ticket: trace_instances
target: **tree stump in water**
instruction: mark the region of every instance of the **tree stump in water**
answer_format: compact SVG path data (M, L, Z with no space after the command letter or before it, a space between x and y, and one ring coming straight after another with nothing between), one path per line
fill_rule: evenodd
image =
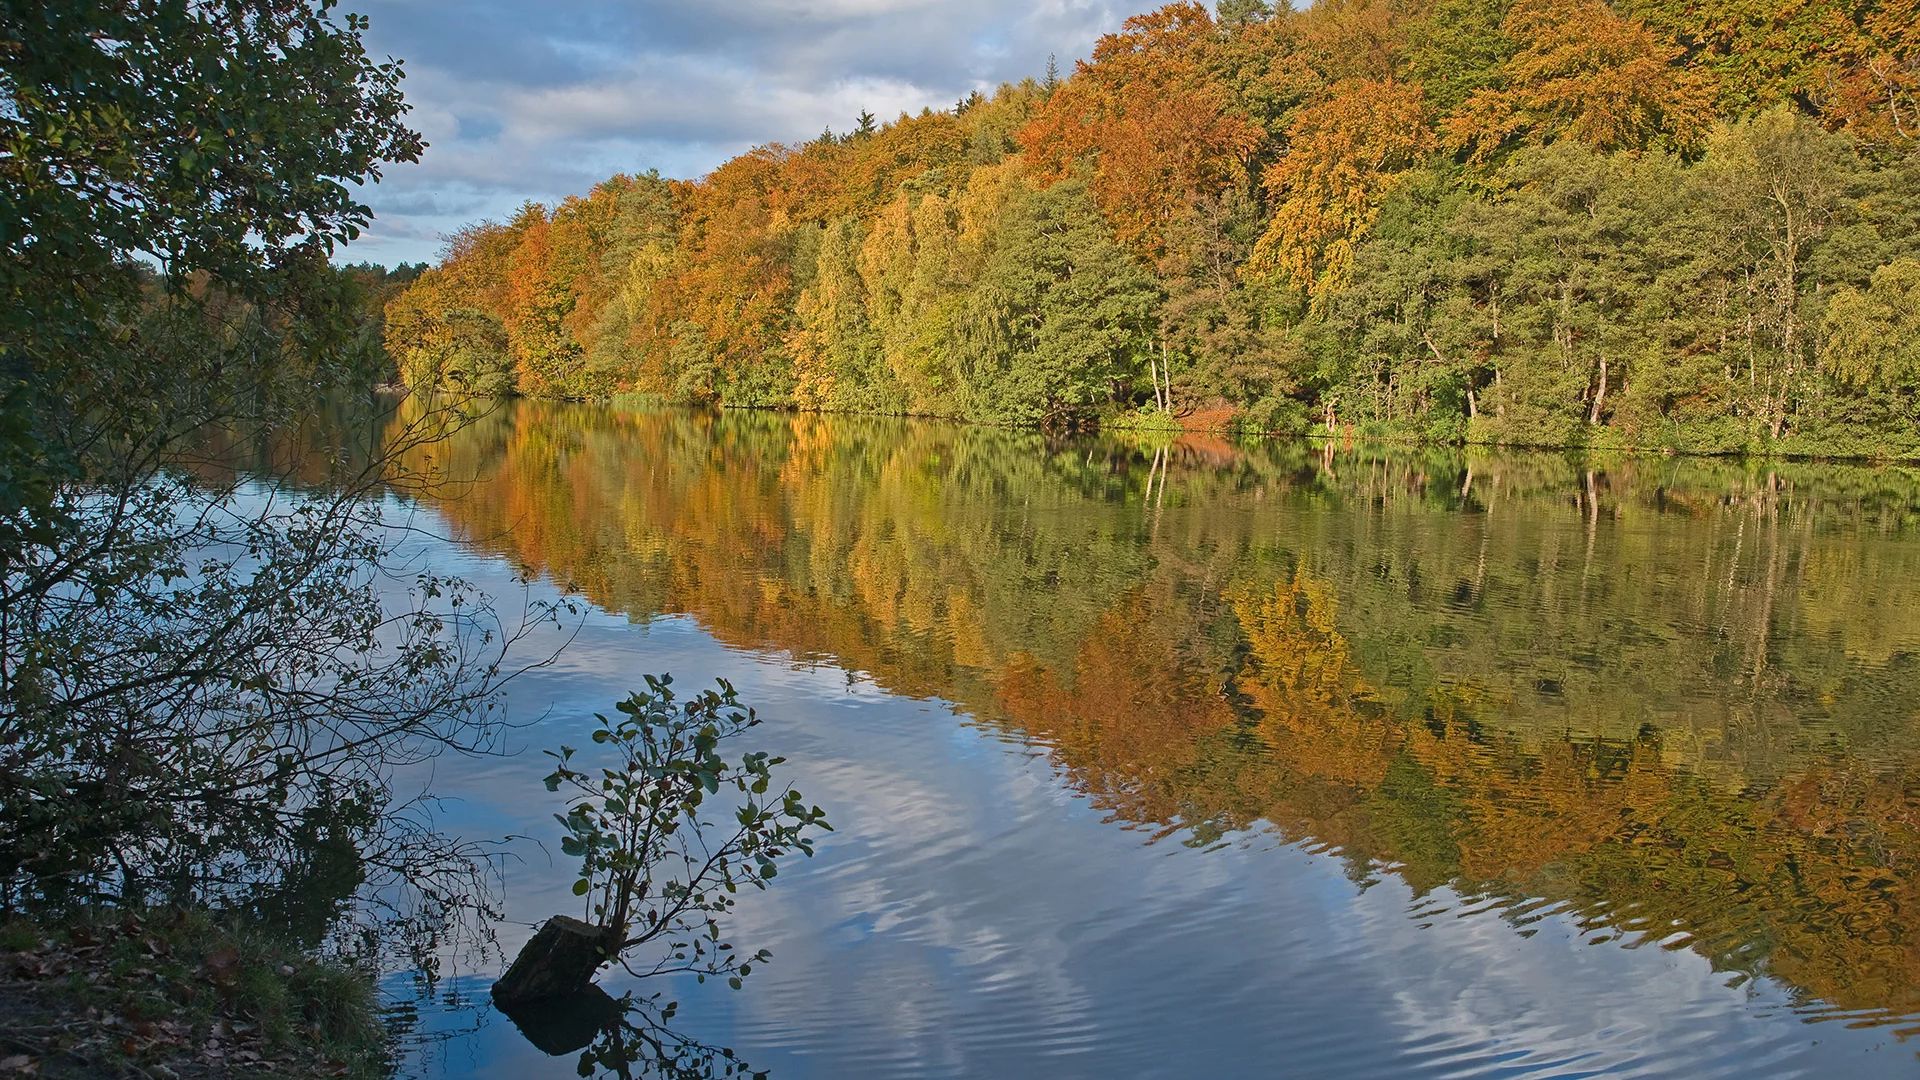
M503 1008L578 993L590 985L596 971L616 954L619 944L616 933L566 916L555 916L546 922L520 952L505 974L492 987L492 996Z

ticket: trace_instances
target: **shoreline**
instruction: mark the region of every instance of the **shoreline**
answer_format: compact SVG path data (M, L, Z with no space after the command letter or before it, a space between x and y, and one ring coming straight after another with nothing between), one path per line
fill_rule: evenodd
M761 412L944 422L982 428L1076 437L1120 433L1163 434L1176 440L1185 435L1208 435L1237 440L1264 441L1298 440L1354 446L1387 445L1429 449L1486 449L1574 455L1617 455L1753 462L1777 461L1810 464L1843 464L1885 467L1920 467L1920 450L1908 455L1880 456L1839 451L1795 450L1709 450L1616 443L1532 443L1477 440L1438 440L1358 431L1349 427L1332 433L1320 428L1297 432L1252 430L1219 423L1169 425L1100 421L1084 426L1049 430L1045 425L992 423L950 414L813 409L791 405L715 404L678 403L662 399L637 401L624 394L595 398L546 397L515 394L495 401L522 400L564 404L582 404L633 410L658 408L721 412ZM1226 409L1196 410L1203 414L1218 414Z

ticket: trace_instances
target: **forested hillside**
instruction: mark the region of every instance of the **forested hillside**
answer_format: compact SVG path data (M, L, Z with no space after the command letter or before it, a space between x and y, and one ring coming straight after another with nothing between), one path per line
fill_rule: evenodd
M1219 13L1185 2L1128 20L1071 73L972 95L951 108L745 153L697 182L619 175L553 209L529 204L509 222L472 225L450 241L444 260L388 305L386 341L408 384L569 399L631 393L722 404L950 415L991 422L1062 426L1104 421L1534 444L1903 456L1920 453L1920 9L1917 0L1516 0L1327 0L1300 11L1222 0Z

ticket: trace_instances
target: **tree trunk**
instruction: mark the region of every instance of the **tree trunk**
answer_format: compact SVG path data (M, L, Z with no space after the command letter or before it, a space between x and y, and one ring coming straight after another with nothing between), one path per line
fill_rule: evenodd
M1167 348L1163 341L1162 348L1162 354L1161 373L1165 383L1164 404L1164 410L1171 415L1174 411L1173 390L1171 379L1171 366Z
M494 1000L503 1007L579 993L589 987L596 972L617 954L621 942L613 930L594 926L567 916L556 916L547 921L525 945L505 974L491 987Z
M1592 399L1587 422L1589 426L1597 425L1600 420L1603 405L1607 394L1609 374L1607 357L1603 354L1599 359L1598 384Z

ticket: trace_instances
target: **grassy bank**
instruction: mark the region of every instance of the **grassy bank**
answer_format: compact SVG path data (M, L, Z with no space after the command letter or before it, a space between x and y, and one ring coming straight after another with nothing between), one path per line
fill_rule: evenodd
M16 918L0 923L0 1077L204 1077L233 1075L287 1077L377 1077L388 1072L387 1040L376 1010L371 975L345 964L315 959L261 930L198 913L150 910L95 914L57 923Z

